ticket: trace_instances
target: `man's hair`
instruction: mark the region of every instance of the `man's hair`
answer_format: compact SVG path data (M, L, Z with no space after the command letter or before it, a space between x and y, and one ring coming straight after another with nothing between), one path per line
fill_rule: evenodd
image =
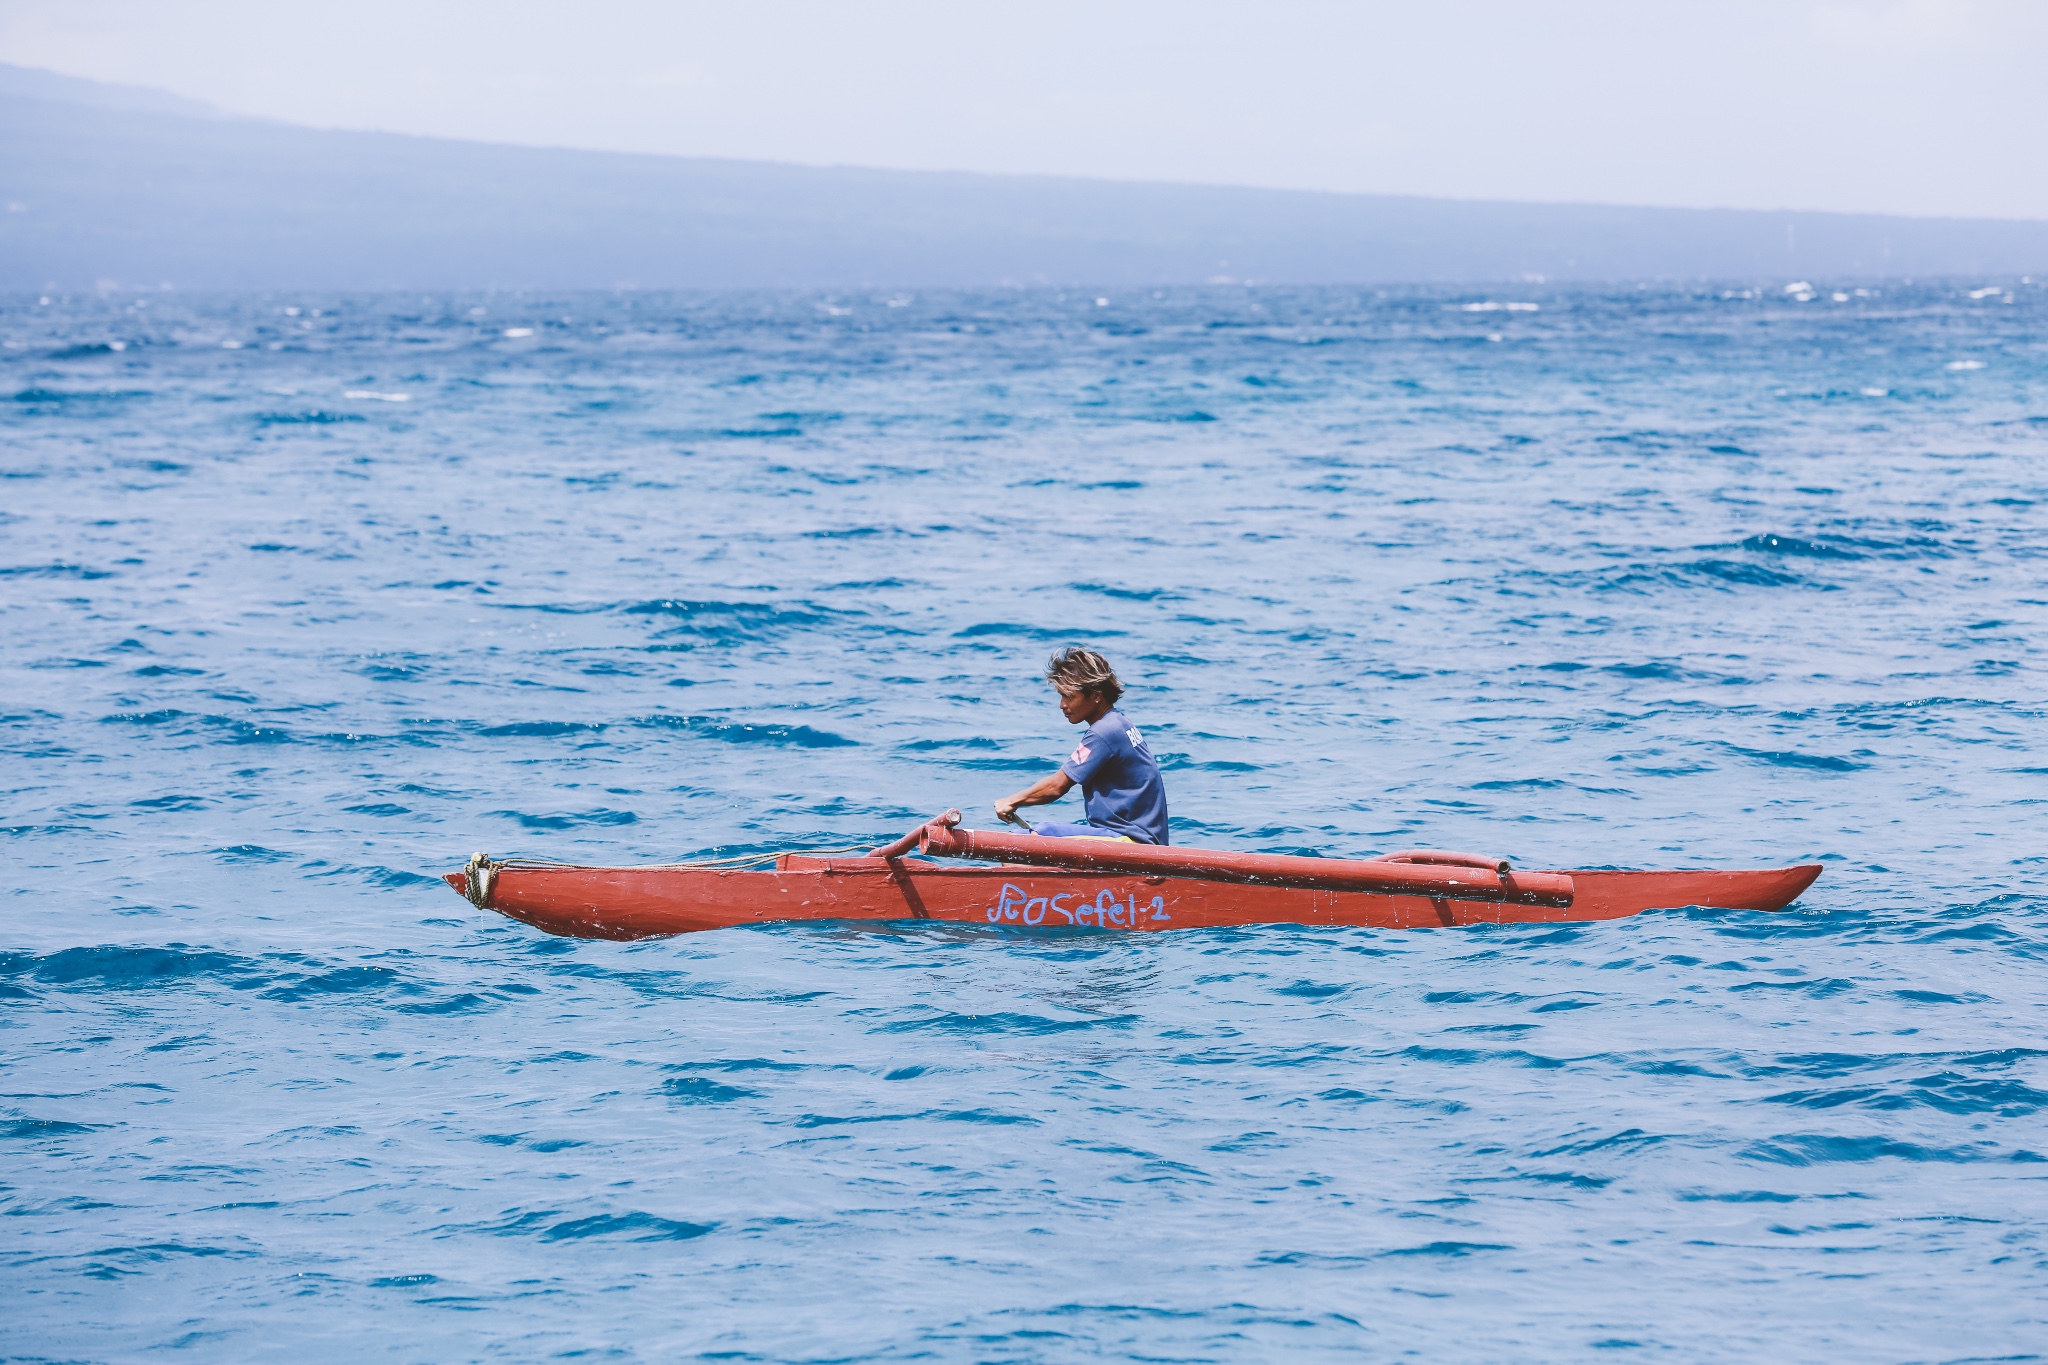
M1106 658L1100 653L1084 647L1072 646L1056 651L1051 657L1046 670L1047 679L1059 690L1094 694L1105 698L1113 706L1123 694L1123 688Z

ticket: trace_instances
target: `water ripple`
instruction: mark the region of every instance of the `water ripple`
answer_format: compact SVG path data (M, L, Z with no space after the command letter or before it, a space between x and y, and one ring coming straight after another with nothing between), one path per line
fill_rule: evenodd
M0 1355L43 1360L271 1356L892 1360L1427 1358L1956 1359L2038 1355L2047 1052L2034 1023L2048 932L2043 866L2045 288L2022 283L1994 310L1936 281L1808 304L1743 287L1594 290L1459 291L1241 287L1093 292L148 296L0 300L0 612L9 910L0 939ZM479 847L606 864L879 842L950 806L974 820L1073 747L1041 677L1051 647L1093 641L1110 654L1167 775L1178 841L1340 855L1464 847L1540 868L1828 864L1796 908L1415 933L1258 926L1155 935L1041 934L929 923L772 925L630 945L552 939L471 906L438 880Z

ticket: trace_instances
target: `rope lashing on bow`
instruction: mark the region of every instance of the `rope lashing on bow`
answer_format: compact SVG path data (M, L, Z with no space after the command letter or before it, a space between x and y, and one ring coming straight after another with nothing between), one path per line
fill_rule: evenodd
M503 861L493 862L485 852L479 851L472 855L464 870L464 893L466 898L479 909L489 909L491 894L498 875L506 865Z

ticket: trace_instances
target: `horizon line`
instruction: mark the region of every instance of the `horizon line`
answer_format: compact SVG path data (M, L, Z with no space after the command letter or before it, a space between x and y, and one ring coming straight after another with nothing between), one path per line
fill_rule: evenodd
M1649 212L1899 220L1908 222L2048 224L2048 217L1775 207L1765 208L1566 199L1538 199L1327 189L1227 181L1199 181L1139 176L1116 177L1057 171L998 171L810 161L700 153L654 152L551 142L505 141L385 128L307 123L240 111L155 86L136 85L0 60L0 70L28 72L113 90L147 94L194 105L209 113L152 110L157 117L204 119L209 117L319 134L398 138L465 146L650 160L929 177L953 177L1024 182L1048 182L1305 196L1345 200L1402 200L1411 202L1535 208L1630 210ZM60 98L0 90L0 97L94 108ZM112 112L146 112L141 110L108 109Z

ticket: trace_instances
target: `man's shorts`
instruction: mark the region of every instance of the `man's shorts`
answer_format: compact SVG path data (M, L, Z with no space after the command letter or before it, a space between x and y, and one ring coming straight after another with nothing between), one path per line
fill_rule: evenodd
M1033 833L1046 837L1088 839L1113 842L1136 842L1126 835L1108 833L1104 829L1083 823L1046 822L1033 826Z

